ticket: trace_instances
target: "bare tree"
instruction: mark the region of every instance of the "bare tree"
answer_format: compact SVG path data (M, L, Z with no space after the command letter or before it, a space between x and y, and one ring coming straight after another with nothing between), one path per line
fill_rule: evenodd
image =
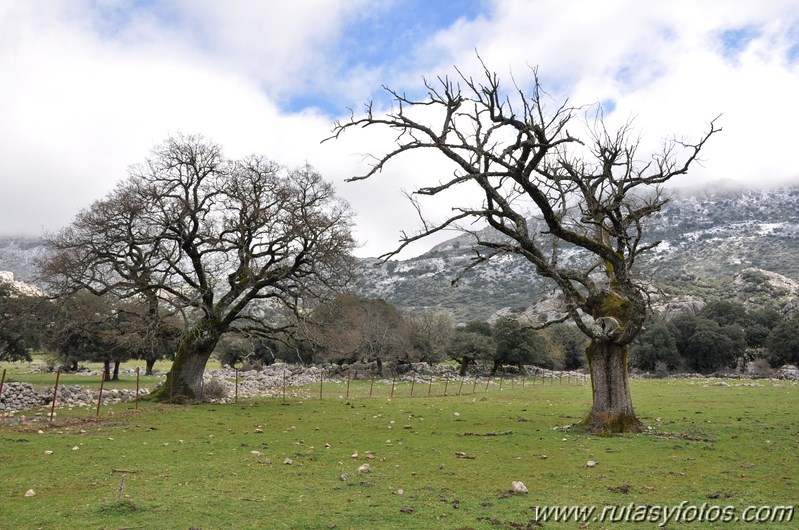
M365 299L349 293L337 297L329 303L319 305L307 321L306 338L314 347L320 349L321 357L328 361L341 363L364 362L375 362L378 375L383 375L384 362L407 363L417 360L418 352L413 349L411 338L412 330L396 307L381 299Z
M644 427L635 415L628 385L627 347L641 329L648 311L647 296L633 269L639 256L656 245L643 243L644 221L660 210L666 200L659 185L687 172L710 137L720 130L712 121L709 130L693 143L672 139L664 142L662 150L643 161L630 122L614 132L607 129L599 111L581 123L576 117L586 110L562 104L549 108L537 76L529 94L516 85L509 93L502 88L498 76L483 65L484 81L479 82L458 72L458 79L438 78L436 82L425 81L427 96L417 100L384 86L394 104L386 114L375 113L371 102L365 106L365 114L335 124L332 139L351 129L378 127L396 132L395 148L373 157L374 162L366 172L349 180L371 178L396 158L420 149L437 151L454 165L454 173L438 183L416 189L410 196L420 212L416 196L439 196L452 189L468 186L481 191L482 205L454 205L447 219L431 221L423 217L420 232L404 235L392 256L412 242L446 229L464 226L464 222L484 221L503 236L502 240L483 239L473 231L479 248L473 262L453 280L454 284L470 268L501 254L518 254L527 259L564 294L565 315L559 322L571 319L590 340L587 350L593 382L593 406L584 423L592 431L639 431ZM564 259L564 248L578 249L591 260ZM574 136L568 128L585 130L583 136Z
M108 196L81 212L69 227L47 238L52 251L41 268L54 287L65 293L82 287L96 294L113 293L120 297L140 297L148 302L153 323L159 323L161 306L182 313L187 323L164 387L155 393L155 399L193 399L201 395L203 369L222 335L231 330L268 334L285 329L290 323L279 319L280 314L301 312L304 301L325 296L346 284L352 267L350 255L353 245L350 208L336 197L332 186L308 165L289 171L258 155L238 160L225 159L220 147L197 136L169 138L142 164L132 168L128 177Z

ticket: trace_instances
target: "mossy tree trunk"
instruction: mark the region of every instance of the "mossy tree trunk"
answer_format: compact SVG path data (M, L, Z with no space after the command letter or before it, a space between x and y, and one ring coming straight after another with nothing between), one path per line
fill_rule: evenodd
M202 398L203 376L206 365L222 334L220 324L204 318L191 330L185 334L179 345L171 368L167 375L165 384L149 395L151 399L162 402L173 402L180 403L193 402Z

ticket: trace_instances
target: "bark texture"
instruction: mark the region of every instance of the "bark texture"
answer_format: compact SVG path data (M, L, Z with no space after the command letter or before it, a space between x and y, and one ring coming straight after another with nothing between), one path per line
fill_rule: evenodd
M593 405L588 415L582 422L590 432L600 433L642 432L645 428L635 415L629 385L627 366L628 347L606 341L592 341L586 352L590 367L593 398Z

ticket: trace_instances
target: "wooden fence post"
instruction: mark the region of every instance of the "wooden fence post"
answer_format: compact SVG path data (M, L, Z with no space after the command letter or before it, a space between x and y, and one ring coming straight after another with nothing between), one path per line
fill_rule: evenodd
M96 416L99 416L100 412L100 408L101 404L103 391L104 387L105 377L105 370L102 371L100 390L99 391L97 408L96 412Z
M56 378L56 382L54 388L54 393L50 416L50 421L52 422L54 414L54 411L56 404L58 390L58 386L60 377L60 369L58 369L57 372Z

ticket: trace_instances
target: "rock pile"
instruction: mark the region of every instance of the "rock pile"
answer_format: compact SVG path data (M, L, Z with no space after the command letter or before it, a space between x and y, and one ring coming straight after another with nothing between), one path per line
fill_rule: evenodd
M53 388L48 388L36 390L30 383L8 382L3 386L0 398L0 411L8 412L39 408L51 405L53 400ZM96 405L99 397L99 390L92 391L78 384L73 385L58 385L57 407L84 407ZM135 399L135 390L119 389L103 390L102 403L106 405ZM141 390L139 395L146 394L147 390Z
M778 369L777 373L777 377L781 379L795 381L799 381L799 367L792 365L785 365Z
M2 395L0 395L0 410L5 411L14 411L41 407L47 404L47 403L38 392L34 390L33 386L28 383L10 382L3 385Z

